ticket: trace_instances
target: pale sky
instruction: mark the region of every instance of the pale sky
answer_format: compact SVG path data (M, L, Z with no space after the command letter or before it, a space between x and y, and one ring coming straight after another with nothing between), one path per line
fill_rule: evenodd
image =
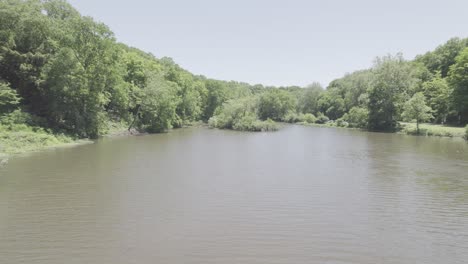
M70 0L69 2L82 13L108 25L119 41L151 53L158 57L168 56L184 68L194 73L217 79L242 81L254 84L277 85L306 85L316 81L325 86L331 81L353 71L370 67L375 57L402 52L407 60L433 49L453 37L468 37L468 0L390 0L386 1L372 0L280 0L234 0L230 1L216 0Z

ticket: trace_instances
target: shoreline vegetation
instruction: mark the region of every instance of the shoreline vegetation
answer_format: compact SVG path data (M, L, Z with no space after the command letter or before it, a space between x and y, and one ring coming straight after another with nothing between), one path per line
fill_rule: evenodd
M0 126L0 138L2 143L0 146L0 166L7 162L9 157L20 154L36 152L58 148L71 147L81 145L94 143L89 139L80 139L68 137L62 134L58 135L40 129L26 128L10 130L6 130ZM400 129L395 133L416 136L428 136L450 138L468 138L468 125L466 128L429 124L421 124L419 135L416 131L416 123L402 123ZM279 130L282 125L271 120L252 125L248 120L248 127L243 127L239 129L240 124L228 129L243 131L249 131L254 132L259 131L266 132ZM103 137L134 136L148 134L134 130L129 131L124 124L110 124L111 128ZM339 125L335 122L319 123L302 121L300 122L290 122L284 124L293 124L298 125L350 129L354 129L364 131L369 131L365 129ZM217 128L213 124L197 123L184 126L185 127L207 126L211 128Z
M279 129L279 122L341 127L416 135L468 138L468 106L468 39L453 38L437 48L408 61L400 54L377 57L370 68L349 73L333 81L325 88L316 82L304 87L295 86L277 87L211 79L201 75L195 75L179 66L170 58L156 56L116 41L113 33L107 26L81 14L65 1L60 0L0 1L0 156L60 146L66 146L108 135L122 135L144 133L160 133L202 121L213 128L247 131L274 131Z

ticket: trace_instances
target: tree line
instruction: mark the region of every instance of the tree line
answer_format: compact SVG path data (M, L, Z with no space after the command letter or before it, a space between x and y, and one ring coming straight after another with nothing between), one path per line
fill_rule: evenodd
M80 14L64 0L0 0L0 125L7 128L12 124L24 124L29 126L46 128L54 132L76 136L93 138L106 133L110 123L122 123L131 128L149 132L161 132L196 121L206 121L213 127L255 131L276 129L275 121L290 122L322 123L333 122L337 125L364 128L372 130L396 130L400 120L415 120L421 122L448 123L462 125L468 123L468 39L454 38L434 50L407 62L401 55L378 57L371 68L348 74L342 78L332 81L326 90L317 82L305 87L268 87L239 82L215 80L193 74L183 69L169 58L158 58L153 55L117 42L111 30L105 25Z

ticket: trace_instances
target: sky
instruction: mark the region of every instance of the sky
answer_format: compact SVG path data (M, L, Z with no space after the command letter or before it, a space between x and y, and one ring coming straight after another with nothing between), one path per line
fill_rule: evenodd
M242 81L248 83L280 86L293 85L305 86L317 81L326 87L330 81L353 71L371 67L375 57L402 52L405 58L410 59L433 49L453 37L468 37L468 0L393 0L389 1L375 0L237 0L226 1L220 0L68 0L80 12L108 25L115 34L118 41L154 54L158 57L171 57L179 65L195 74L200 74L214 79Z

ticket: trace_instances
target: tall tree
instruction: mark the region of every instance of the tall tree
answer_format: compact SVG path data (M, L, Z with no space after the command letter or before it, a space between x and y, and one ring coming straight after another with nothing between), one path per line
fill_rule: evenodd
M319 100L320 96L324 91L323 87L318 83L313 83L305 88L302 95L299 99L299 110L303 113L307 113L316 114L319 110Z
M259 103L259 115L260 119L264 120L271 119L277 121L281 121L286 115L289 111L293 111L296 107L297 103L296 99L291 94L286 91L282 89L269 89L260 96Z
M459 123L468 123L468 48L465 48L456 59L456 63L451 66L448 79L449 83L453 89L452 100L454 107L459 113Z
M368 121L369 129L379 131L394 130L400 115L402 106L407 96L407 92L414 84L414 78L413 78L410 65L404 59L400 53L395 56L387 56L376 59L374 66L372 70L373 74L373 79L368 94L368 100L369 119Z
M445 123L450 110L450 97L452 90L447 83L445 78L441 78L440 73L436 73L436 76L430 81L423 83L422 88L424 94L427 99L428 104L434 111L434 121L438 123Z

